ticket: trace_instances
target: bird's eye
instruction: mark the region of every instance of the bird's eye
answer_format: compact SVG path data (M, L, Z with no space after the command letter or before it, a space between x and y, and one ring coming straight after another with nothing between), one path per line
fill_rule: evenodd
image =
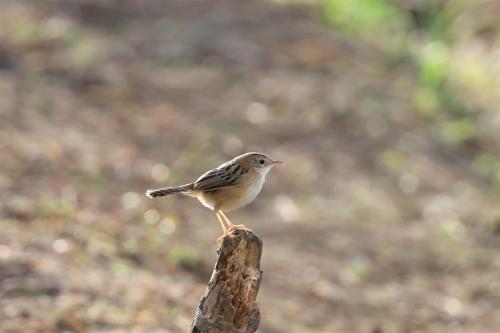
M262 159L260 159L259 162L260 164L264 164L266 162Z

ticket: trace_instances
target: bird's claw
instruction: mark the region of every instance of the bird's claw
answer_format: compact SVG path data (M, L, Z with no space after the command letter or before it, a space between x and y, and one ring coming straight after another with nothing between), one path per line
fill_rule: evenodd
M229 226L229 231L234 230L240 230L251 231L251 229L242 224L237 225L231 224Z
M230 230L226 230L221 236L217 238L216 243L217 241L217 245L220 245L225 237L231 237L231 235L229 231Z
M242 224L238 225L235 225L231 224L227 230L221 236L217 238L217 245L220 245L225 237L229 237L231 238L239 235L241 234L237 232L240 231L251 231L253 230L249 228Z

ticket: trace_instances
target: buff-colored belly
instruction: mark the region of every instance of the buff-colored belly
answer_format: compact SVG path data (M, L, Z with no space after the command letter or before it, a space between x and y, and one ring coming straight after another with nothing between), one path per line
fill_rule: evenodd
M232 188L216 190L209 192L200 192L196 193L197 199L205 206L213 210L220 210L227 212L241 208L254 200L261 190L264 182L263 178L262 181L255 182L251 185L246 185Z

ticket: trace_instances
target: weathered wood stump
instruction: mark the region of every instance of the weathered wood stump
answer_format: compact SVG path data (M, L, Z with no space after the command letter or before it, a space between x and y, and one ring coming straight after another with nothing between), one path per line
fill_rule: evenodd
M256 331L260 320L259 305L255 303L262 277L262 272L260 268L260 262L263 244L261 240L254 232L239 229L232 231L230 236L224 238L218 252L218 258L206 291L199 303L189 333L252 333Z

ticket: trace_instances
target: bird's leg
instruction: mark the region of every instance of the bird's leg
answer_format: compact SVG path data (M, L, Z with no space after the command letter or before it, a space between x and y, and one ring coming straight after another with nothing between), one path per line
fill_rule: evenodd
M223 238L229 235L229 231L226 228L224 224L223 219L220 214L220 211L215 211L215 213L219 222L220 223L223 230L223 235L217 238L217 244L219 244L222 242Z
M216 216L223 230L224 234L226 234L228 230L227 229L220 214L220 211L215 211Z
M251 230L251 229L242 224L236 225L232 224L229 219L224 213L222 210L218 212L220 213L220 214L224 219L228 225L229 226L229 230L236 229Z

